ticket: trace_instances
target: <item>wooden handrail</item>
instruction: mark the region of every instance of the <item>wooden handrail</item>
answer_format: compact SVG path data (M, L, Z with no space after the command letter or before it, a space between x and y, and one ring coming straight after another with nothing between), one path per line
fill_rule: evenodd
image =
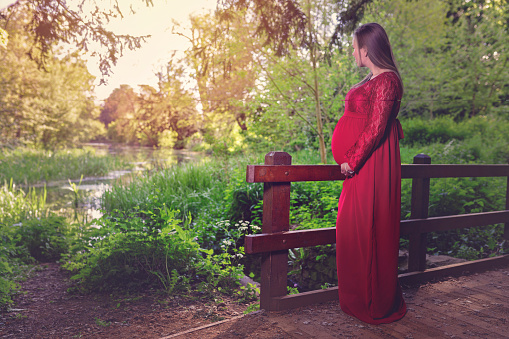
M259 165L247 165L246 181L250 183L318 181L326 181L343 180L346 178L341 173L339 165L297 165L281 166ZM447 164L403 164L401 167L402 179L425 178L475 177L502 177L509 176L509 165L469 165Z
M246 235L245 240L245 253L250 254L282 250L303 247L307 247L331 244L335 243L336 227L327 227L329 228L310 229L267 234ZM500 211L466 214L449 216L435 217L424 219L402 220L401 223L400 235L420 234L437 231L443 231L462 228L475 227L509 222L509 210Z

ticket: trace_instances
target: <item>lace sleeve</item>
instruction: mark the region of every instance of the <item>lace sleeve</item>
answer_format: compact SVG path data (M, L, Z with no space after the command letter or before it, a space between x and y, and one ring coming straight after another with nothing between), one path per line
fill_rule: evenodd
M398 99L398 86L392 77L383 77L372 91L375 93L371 93L368 116L368 122L364 128L355 144L346 152L345 157L350 167L353 171L357 172L380 142L384 134L388 120L390 116L396 100Z

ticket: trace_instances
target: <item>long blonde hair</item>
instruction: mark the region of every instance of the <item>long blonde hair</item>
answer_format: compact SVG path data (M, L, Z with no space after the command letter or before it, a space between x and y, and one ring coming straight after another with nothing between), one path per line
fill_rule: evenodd
M360 26L354 32L354 38L357 42L359 50L365 47L367 50L367 54L372 63L376 66L383 69L388 69L397 74L401 82L401 86L403 84L392 50L388 36L383 27L377 23L368 23ZM356 87L360 86L370 80L374 74L370 71L368 75L360 82L353 87Z

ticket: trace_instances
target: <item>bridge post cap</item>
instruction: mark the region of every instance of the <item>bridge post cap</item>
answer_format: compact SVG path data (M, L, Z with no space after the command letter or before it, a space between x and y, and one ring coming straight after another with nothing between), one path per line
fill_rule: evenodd
M265 164L268 165L291 165L291 161L292 159L291 155L286 152L273 151L268 153L265 156Z
M423 153L419 153L421 154L418 154L413 158L414 162L412 163L417 164L430 164L431 162L431 157L428 155Z

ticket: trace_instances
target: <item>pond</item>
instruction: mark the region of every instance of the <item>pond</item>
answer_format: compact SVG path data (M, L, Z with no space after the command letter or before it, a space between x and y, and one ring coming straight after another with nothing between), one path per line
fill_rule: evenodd
M31 187L39 192L46 190L47 197L46 202L46 207L52 211L56 211L60 214L65 214L74 213L74 204L78 201L78 214L88 221L101 216L100 208L101 198L102 194L111 187L111 184L119 180L128 181L135 174L156 168L164 168L178 165L182 163L198 161L205 156L201 153L182 150L162 149L155 149L148 147L131 146L96 143L91 143L83 145L96 148L96 154L122 158L132 165L132 169L130 168L111 172L104 176L98 177L84 177L81 179L68 180L66 177L59 180L49 182L45 185L35 185Z

